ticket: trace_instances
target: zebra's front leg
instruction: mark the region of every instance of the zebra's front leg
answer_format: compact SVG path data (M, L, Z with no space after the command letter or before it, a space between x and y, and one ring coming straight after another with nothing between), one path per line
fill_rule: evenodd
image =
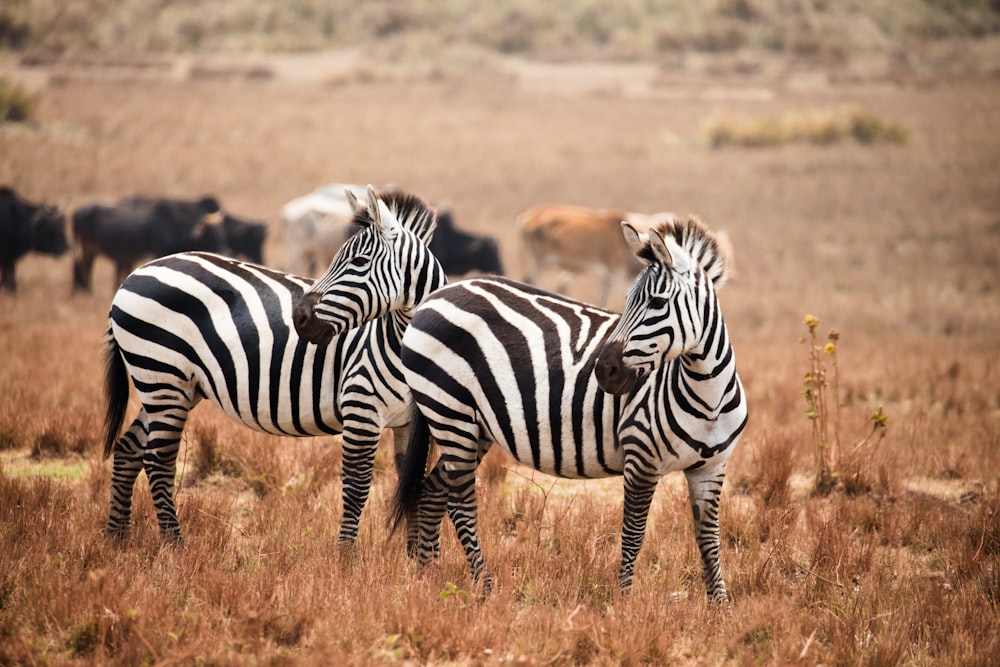
M647 477L635 464L627 461L624 473L624 504L622 534L622 553L619 577L620 592L624 594L631 590L636 559L644 541L649 511L659 477Z
M109 537L121 539L129 536L131 521L132 497L135 483L139 474L143 469L143 456L147 435L147 416L144 408L132 423L127 431L121 435L115 443L113 453L113 467L110 490L109 511L105 533Z
M720 558L719 504L727 464L723 463L714 466L685 471L693 516L695 536L703 566L704 579L708 598L713 602L725 605L729 605L729 598L724 581Z
M359 529L360 517L369 497L372 482L375 457L381 433L379 428L368 421L361 425L355 423L349 426L345 424L343 435L342 466L342 487L343 515L338 540L340 546L350 548L356 544Z

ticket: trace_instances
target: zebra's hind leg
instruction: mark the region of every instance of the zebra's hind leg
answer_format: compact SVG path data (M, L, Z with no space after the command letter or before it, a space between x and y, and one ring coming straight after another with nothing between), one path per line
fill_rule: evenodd
M375 456L382 429L367 421L360 425L355 423L350 426L346 424L343 432L342 469L342 483L343 515L338 540L341 546L350 549L356 544L361 514L367 502L372 482Z
M635 562L644 540L650 506L659 478L647 476L634 462L627 460L624 473L624 509L622 529L622 553L619 580L620 591L624 594L631 591Z
M182 538L174 500L176 462L182 435L191 406L185 402L177 404L149 406L145 408L150 414L148 437L143 455L143 466L148 479L161 534L166 539L176 543L182 543Z
M394 450L394 461L397 475L402 476L404 470L407 446L410 430L410 426L392 427ZM411 556L416 555L416 547L419 537L418 522L415 515L405 517L406 525L406 553ZM439 545L435 551L434 557L438 556Z
M696 541L702 562L707 595L711 601L728 606L729 599L723 578L720 556L719 504L727 464L723 463L685 471L693 516Z
M127 431L121 435L115 443L113 453L113 468L110 492L109 513L105 532L107 536L117 538L126 538L130 532L133 489L138 475L143 469L143 457L148 431L148 417L146 411L142 409Z
M443 464L440 460L428 475L424 477L416 518L413 522L417 538L411 543L408 536L407 553L417 558L419 564L423 566L439 556L441 526L448 504L448 486Z
M449 488L448 509L459 539L463 547L474 579L482 588L482 593L488 596L492 587L492 579L486 568L480 547L477 528L476 469L479 460L477 439L471 441L469 448L453 444L448 448L442 443L443 452L442 458Z

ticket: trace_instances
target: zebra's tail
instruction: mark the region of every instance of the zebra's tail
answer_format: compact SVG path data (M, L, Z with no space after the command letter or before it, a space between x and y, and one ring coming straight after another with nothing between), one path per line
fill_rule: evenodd
M118 343L109 328L107 335L106 350L105 395L107 402L107 409L104 425L104 444L103 455L105 459L109 457L119 436L128 404L129 396L129 385L128 376Z
M390 519L391 532L394 533L402 522L414 514L417 508L424 478L430 446L430 429L427 421L414 402L411 406L410 434L403 464L399 477L393 503L392 513Z

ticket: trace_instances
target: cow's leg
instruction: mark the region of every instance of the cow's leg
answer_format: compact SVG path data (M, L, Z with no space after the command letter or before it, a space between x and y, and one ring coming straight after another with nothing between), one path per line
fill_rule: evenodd
M635 562L644 540L650 506L659 477L650 477L632 458L627 456L624 473L624 508L621 543L622 552L619 579L620 591L624 594L631 589Z
M135 482L143 466L143 456L146 445L148 432L148 415L144 407L127 431L118 438L113 449L113 468L110 493L109 513L105 533L110 537L122 538L128 535L131 523L132 496Z
M723 578L720 555L719 503L725 475L726 462L717 465L685 471L693 516L696 541L702 561L706 593L711 601L722 604L728 604L729 599Z
M563 295L569 295L569 290L572 284L573 280L575 274L567 269L560 269L556 281L556 292Z
M91 280L95 255L86 249L84 249L74 258L73 271L73 291L83 291L87 292L91 291Z
M533 246L529 245L526 248L525 265L526 263L524 282L531 285L537 285L537 281L539 277L541 262L538 257Z
M13 258L4 258L0 263L0 288L12 292L16 291L16 285L15 266L16 260Z
M612 271L606 266L598 270L598 275L597 279L598 285L598 299L597 303L602 307L606 307L608 303L608 298L613 277Z
M123 260L119 260L115 262L116 270L116 279L117 283L114 290L116 290L120 287L131 272L134 266L131 262Z

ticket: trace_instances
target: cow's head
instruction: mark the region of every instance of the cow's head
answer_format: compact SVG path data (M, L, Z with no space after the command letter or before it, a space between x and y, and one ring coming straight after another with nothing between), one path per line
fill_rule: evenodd
M66 221L64 212L59 208L52 206L38 206L30 221L32 244L32 249L38 252L56 256L64 254L69 248L66 236Z
M230 254L230 248L227 238L224 223L226 215L216 198L209 196L204 196L195 203L195 207L199 214L190 233L190 238L193 244L194 249L225 254Z

